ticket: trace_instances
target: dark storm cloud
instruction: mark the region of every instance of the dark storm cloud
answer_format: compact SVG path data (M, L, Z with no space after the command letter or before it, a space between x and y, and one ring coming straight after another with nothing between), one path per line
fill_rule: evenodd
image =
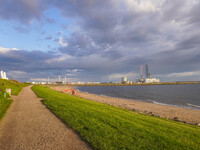
M179 20L179 21L186 18L187 11L186 8L187 0L177 0L172 2L171 0L167 0L163 3L162 7L163 11L163 16L165 20Z
M3 53L1 53L0 58L0 63L2 66L3 68L5 65L8 70L10 69L14 70L16 69L22 71L37 71L33 69L37 69L42 68L43 64L44 64L43 62L48 59L53 57L53 55L48 53L45 53L41 51L29 51L21 50L18 50L14 51L10 51Z
M126 11L126 7L122 4L126 2L121 1L115 2L111 0L105 1L92 1L88 0L83 2L78 0L72 1L61 1L63 0L57 2L57 7L62 13L64 15L68 17L74 16L79 24L81 29L87 33L89 37L99 44L114 44L120 41L124 42L124 44L131 42L136 43L145 41L149 35L155 33L157 29L154 24L149 23L152 19L156 20L155 16L150 12L145 13L143 12L137 12L133 10L131 11Z
M189 22L192 23L196 23L200 24L200 14L199 16L200 12L200 2L198 1L197 0L198 3L194 6L189 15L190 19Z
M73 32L69 35L71 36L63 37L68 44L68 46L58 48L62 53L66 53L73 56L81 56L90 55L95 53L100 55L104 57L110 57L108 58L118 59L124 56L123 51L129 53L125 51L133 51L133 49L139 49L139 51L146 51L142 48L149 43L155 40L156 36L159 32L159 28L157 28L157 22L159 22L157 19L158 15L152 12L140 12L134 11L134 7L130 12L126 10L125 2L121 1L115 2L111 0L107 1L92 1L88 0L83 2L81 1L57 1L56 5L63 15L67 17L75 17L75 21L77 26L79 30Z
M48 60L55 59L59 58L60 56L53 53L44 52L35 50L36 51L15 50L17 51L10 50L5 52L0 52L0 70L3 70L9 73L9 78L13 78L17 79L21 81L30 81L30 78L40 78L45 77L45 79L48 75L52 75L52 76L61 74L65 73L65 71L67 67L65 66L66 64L61 65L55 61L49 62L47 63Z
M70 34L70 36L64 38L63 41L64 43L65 41L68 45L64 47L60 47L59 49L62 53L66 53L73 56L82 56L89 55L93 53L98 53L99 47L96 47L96 46L93 40L85 33L78 32L74 32ZM55 40L58 42L59 40L60 39Z
M16 20L24 24L30 24L33 19L38 19L38 21L41 17L42 11L46 9L48 5L48 0L11 0L0 0L0 18L7 20Z
M185 72L189 71L200 70L199 64L199 58L200 54L197 50L191 51L175 51L169 50L169 51L158 53L155 55L150 56L145 60L147 60L146 62L150 65L152 69L150 70L156 74L164 74L178 72Z
M10 52L0 56L0 60L9 67L16 68L21 71L40 72L41 76L53 72L56 74L66 73L66 69L72 70L77 68L83 70L77 74L73 73L74 77L92 80L96 78L107 80L106 76L114 73L131 72L139 73L139 64L149 64L150 70L153 75L200 70L200 61L198 60L200 56L200 34L199 25L200 19L199 15L200 1L175 0L177 1L167 0L160 1L152 0L143 1L117 0L66 0L44 1L40 0L30 1L26 0L12 1L6 1L0 0L0 18L11 20L18 20L24 24L29 24L32 19L41 19L43 11L49 7L56 7L60 12L64 18L73 20L71 23L65 25L61 24L64 30L70 31L67 35L60 31L55 37L47 36L45 40L52 40L61 46L57 49L61 54L46 53L39 51L31 51L33 52L22 51ZM50 23L56 23L50 20L49 20Z
M176 45L177 49L180 50L190 50L198 47L199 49L200 47L200 38L199 34L194 35L196 34L192 35L192 37L186 38L184 39Z
M68 55L59 55L51 52L51 53L39 51L33 51L15 50L17 51L11 50L7 50L9 51L0 52L0 69L5 71L8 72L9 78L13 78L17 79L21 81L30 81L30 78L47 78L47 76L49 76L54 78L58 76L59 75L65 75L68 77L72 77L72 76L77 78L82 77L91 77L87 74L92 71L94 74L96 66L99 66L99 68L102 72L103 67L101 63L101 62L103 58L99 57L100 56L82 57L72 57ZM95 60L96 62L93 61Z

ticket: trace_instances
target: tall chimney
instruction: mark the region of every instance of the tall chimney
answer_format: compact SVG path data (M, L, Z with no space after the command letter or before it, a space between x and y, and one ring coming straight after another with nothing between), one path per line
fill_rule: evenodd
M142 69L142 63L140 66L140 74L141 80L143 78Z
M149 72L148 65L146 63L146 78L151 78L151 76Z
M146 69L146 73L145 71L146 77L147 79L149 76L148 69L148 65L147 64L145 65Z

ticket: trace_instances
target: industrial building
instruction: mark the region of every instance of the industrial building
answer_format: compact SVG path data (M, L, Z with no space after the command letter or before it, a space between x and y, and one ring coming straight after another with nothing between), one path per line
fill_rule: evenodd
M122 81L120 82L125 83L127 83L128 79L127 81L127 77L122 77Z
M159 83L161 81L159 79L155 78L146 78L145 81L145 83Z
M137 80L138 83L158 83L161 81L159 79L155 78L151 78L151 74L150 76L148 65L146 63L145 68L145 72L146 78L143 77L142 68L142 64L140 67L140 79Z
M0 73L0 77L1 79L5 79L8 80L7 75L6 77L6 72L2 71Z
M141 63L140 68L140 79L137 79L136 82L139 83L144 83L145 80L143 76L143 72L142 69L143 71L142 67L143 68Z

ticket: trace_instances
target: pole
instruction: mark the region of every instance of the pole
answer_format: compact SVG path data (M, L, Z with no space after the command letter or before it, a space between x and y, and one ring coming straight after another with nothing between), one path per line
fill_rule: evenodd
M61 80L61 76L59 74L59 83Z
M140 72L141 80L143 78L142 71L142 63L140 66Z

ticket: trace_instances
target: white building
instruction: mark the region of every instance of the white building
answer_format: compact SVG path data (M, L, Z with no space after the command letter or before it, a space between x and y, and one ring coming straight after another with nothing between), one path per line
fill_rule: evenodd
M128 81L127 78L128 77L122 77L122 83L126 83Z
M0 77L1 79L5 79L8 80L7 75L6 77L6 72L1 71L0 73Z
M161 81L159 79L155 78L146 78L145 81L145 83L159 83Z

